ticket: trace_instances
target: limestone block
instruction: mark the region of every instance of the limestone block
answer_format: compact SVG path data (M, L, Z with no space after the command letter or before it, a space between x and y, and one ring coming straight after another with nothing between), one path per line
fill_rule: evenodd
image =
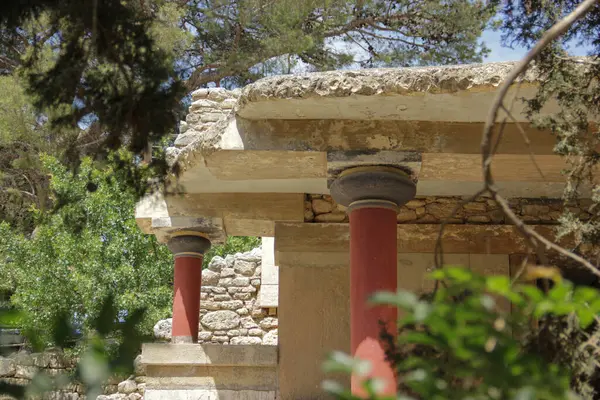
M25 351L17 353L14 357L14 360L16 364L24 366L32 366L34 365L34 361L32 356L33 355Z
M15 373L15 377L18 378L29 379L33 379L38 370L38 368L33 366L30 366L16 365Z
M237 300L247 300L251 299L252 295L251 293L235 293L234 295L233 293L233 298Z
M203 270L202 271L202 284L209 285L214 285L218 284L219 278L220 277L219 273L217 273L209 269L205 269Z
M127 400L141 400L143 398L141 394L137 393L131 393L127 398Z
M184 133L188 130L189 126L186 121L180 121L179 126L179 131L180 133Z
M230 254L225 257L225 261L227 265L227 267L232 268L233 268L235 261L235 256Z
M418 218L419 218L423 217L426 213L426 211L425 207L419 207L415 209L416 214Z
M224 278L225 277L235 277L236 275L235 270L232 268L224 268L221 270L221 274L220 276Z
M237 103L237 99L229 98L231 99L225 99L220 105L222 109L233 109Z
M167 340L171 340L172 333L172 317L167 319L158 321L155 325L153 329L154 337L158 339Z
M236 328L240 325L240 316L235 312L227 310L222 310L208 313L202 317L201 322L203 326L209 329L214 330L228 330Z
M137 385L135 381L130 379L126 379L128 380L123 381L118 384L118 389L119 393L128 394L135 392L137 389Z
M197 130L190 130L185 133L178 135L174 143L175 147L185 147L197 140L201 135L201 133L196 131Z
M199 100L193 101L189 109L190 111L191 112L208 108L211 109L219 109L220 107L219 103L211 100L205 99L201 99Z
M262 341L264 345L277 345L278 343L278 329L274 329L266 333L263 337Z
M258 328L253 328L248 330L248 335L250 336L254 336L261 337L264 335L264 331L262 329Z
M202 341L207 341L211 339L213 335L213 333L209 331L202 331L198 333L198 339Z
M262 247L257 247L248 252L244 253L239 253L235 255L235 258L239 260L256 263L260 263L262 259Z
M522 208L522 214L534 217L536 217L544 215L550 212L550 207L546 205L532 204L528 204L530 205L523 205Z
M316 215L314 219L315 222L334 223L339 222L343 222L346 218L346 213L338 211L333 212L325 214Z
M247 276L252 276L254 273L256 267L255 263L239 259L235 261L234 265L234 269L235 273Z
M201 122L216 122L220 120L224 115L225 114L213 112L211 113L205 113L201 114L200 119Z
M229 337L224 335L222 336L215 336L217 335L213 336L212 341L221 342L219 343L229 342Z
M491 218L486 215L479 215L477 216L471 216L467 217L467 222L472 223L489 223Z
M258 345L262 343L262 339L259 337L235 337L230 340L231 345Z
M231 92L225 89L221 88L211 88L209 91L207 98L214 101L220 102L228 98L231 98L232 96Z
M469 202L471 203L464 204L463 207L464 210L469 213L483 213L487 211L487 208L486 203L474 202Z
M200 114L198 113L189 113L186 115L186 119L185 121L191 126L193 126L200 122Z
M210 262L208 266L209 269L213 271L220 272L222 269L227 267L227 265L226 260L219 256L215 256Z
M242 328L249 329L258 328L258 326L252 317L244 317L240 319L240 323L242 327Z
M410 209L416 209L422 207L424 207L426 203L425 202L424 200L417 199L413 199L406 203L404 206Z
M433 217L439 220L442 220L450 217L455 207L455 204L449 203L441 203L435 202L437 203L431 203L426 206L426 212ZM455 217L460 217L464 214L460 208L455 215Z
M227 293L227 288L216 286L211 288L212 293L217 294L223 294Z
M135 375L139 376L146 375L146 371L145 366L143 363L142 356L140 353L134 360L134 369Z
M203 99L207 98L209 93L209 89L205 88L201 88L194 91L191 94L193 100Z
M279 327L278 326L278 319L276 318L271 317L267 317L260 322L260 327L266 330Z
M234 278L231 284L231 286L246 287L250 285L250 281L249 278L245 277L237 277L235 278Z
M236 313L238 313L240 315L245 316L243 315L248 315L249 312L247 308L243 307L244 308L241 308L237 310L236 309Z
M398 212L397 217L397 221L400 222L404 222L413 221L417 219L417 215L415 211L408 209L403 208Z
M16 368L14 360L10 358L0 356L0 377L9 377L14 376L15 372L16 372Z
M228 294L227 293L223 294L215 295L213 299L216 302L226 301L230 301L231 300L231 296Z
M333 204L323 199L313 199L312 202L312 209L313 213L317 215L322 214L330 213L333 209Z

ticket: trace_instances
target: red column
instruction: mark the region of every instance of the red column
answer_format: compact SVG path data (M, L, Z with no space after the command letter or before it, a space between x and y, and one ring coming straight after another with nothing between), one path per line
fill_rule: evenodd
M380 321L384 322L390 332L396 332L397 312L394 308L368 305L368 300L373 293L380 291L397 292L397 243L396 234L397 230L396 211L395 207L378 207L372 203L367 206L350 206L350 257L351 281L350 285L351 305L351 345L352 355L360 359L367 360L371 363L370 377L377 377L386 383L384 394L396 396L396 377L393 369L385 359L385 346L380 340L381 328ZM361 387L362 380L358 377L352 376L352 392L356 395L365 395Z
M172 324L172 343L197 343L200 306L200 295L203 255L175 255L174 278L174 292Z
M203 253L210 248L210 241L201 233L194 231L179 231L166 244L175 256L174 275L174 292L172 322L172 343L193 343L197 342L199 327L200 299Z

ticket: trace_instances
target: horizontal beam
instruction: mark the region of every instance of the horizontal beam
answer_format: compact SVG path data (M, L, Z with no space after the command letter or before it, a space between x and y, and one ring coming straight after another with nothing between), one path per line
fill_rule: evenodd
M349 224L305 223L275 223L275 249L277 258L282 253L296 254L298 262L302 262L302 253L306 252L317 253L344 253L349 251ZM519 235L514 226L506 225L446 225L443 237L443 247L444 253L473 254L507 254L527 252L527 245L523 237ZM438 224L399 224L397 228L397 240L399 253L435 253L435 247L440 228ZM552 226L534 226L534 230L551 239L554 235ZM331 265L339 264L340 256L331 256Z
M277 347L268 345L256 346L246 345L226 346L211 344L179 344L157 343L145 343L142 347L143 364L147 365L180 366L205 365L220 366L273 367L277 367Z

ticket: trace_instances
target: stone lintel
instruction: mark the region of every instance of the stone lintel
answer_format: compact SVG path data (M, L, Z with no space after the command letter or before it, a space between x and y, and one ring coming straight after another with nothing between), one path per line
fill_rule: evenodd
M349 224L309 223L277 223L275 227L276 247L276 264L281 265L281 253L298 253L311 252L317 255L324 253L347 253L349 249ZM448 254L456 253L465 254L507 254L528 252L525 240L519 235L514 226L508 225L460 225L447 225L443 239L444 252ZM440 224L398 224L397 229L398 253L433 253L438 235ZM545 225L533 225L534 230L549 238L554 239L554 227Z
M142 362L147 366L155 365L164 366L204 366L227 367L277 367L277 346L262 345L258 346L248 345L235 345L225 346L218 344L185 344L145 343L142 347Z
M277 394L276 390L270 391L244 390L218 390L196 389L191 388L187 389L147 389L143 397L147 400L196 400L200 399L205 400L276 400Z
M350 71L332 71L299 75L279 76L260 80L243 88L235 110L239 116L249 119L304 119L309 118L352 119L396 119L405 120L418 119L452 121L480 121L484 119L499 84L515 66L513 62L494 63L453 66L373 69ZM509 95L516 93L526 98L535 94L537 77L534 69L529 69L519 80ZM524 106L520 101L513 113L519 120L523 120L522 110Z

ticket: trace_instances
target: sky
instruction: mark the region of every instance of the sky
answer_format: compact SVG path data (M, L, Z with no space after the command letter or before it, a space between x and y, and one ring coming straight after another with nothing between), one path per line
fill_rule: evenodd
M486 43L487 47L491 49L490 55L484 59L484 62L513 61L519 60L521 58L526 54L527 49L521 47L517 47L513 49L501 46L501 31L486 30L480 39ZM568 49L572 56L583 56L587 55L590 49L589 47L581 47L574 45L570 45L572 46Z
M513 49L501 46L501 32L497 31L488 30L483 33L481 40L492 50L489 56L485 58L484 62L513 61L518 60L524 56L527 50L521 47L518 47Z

